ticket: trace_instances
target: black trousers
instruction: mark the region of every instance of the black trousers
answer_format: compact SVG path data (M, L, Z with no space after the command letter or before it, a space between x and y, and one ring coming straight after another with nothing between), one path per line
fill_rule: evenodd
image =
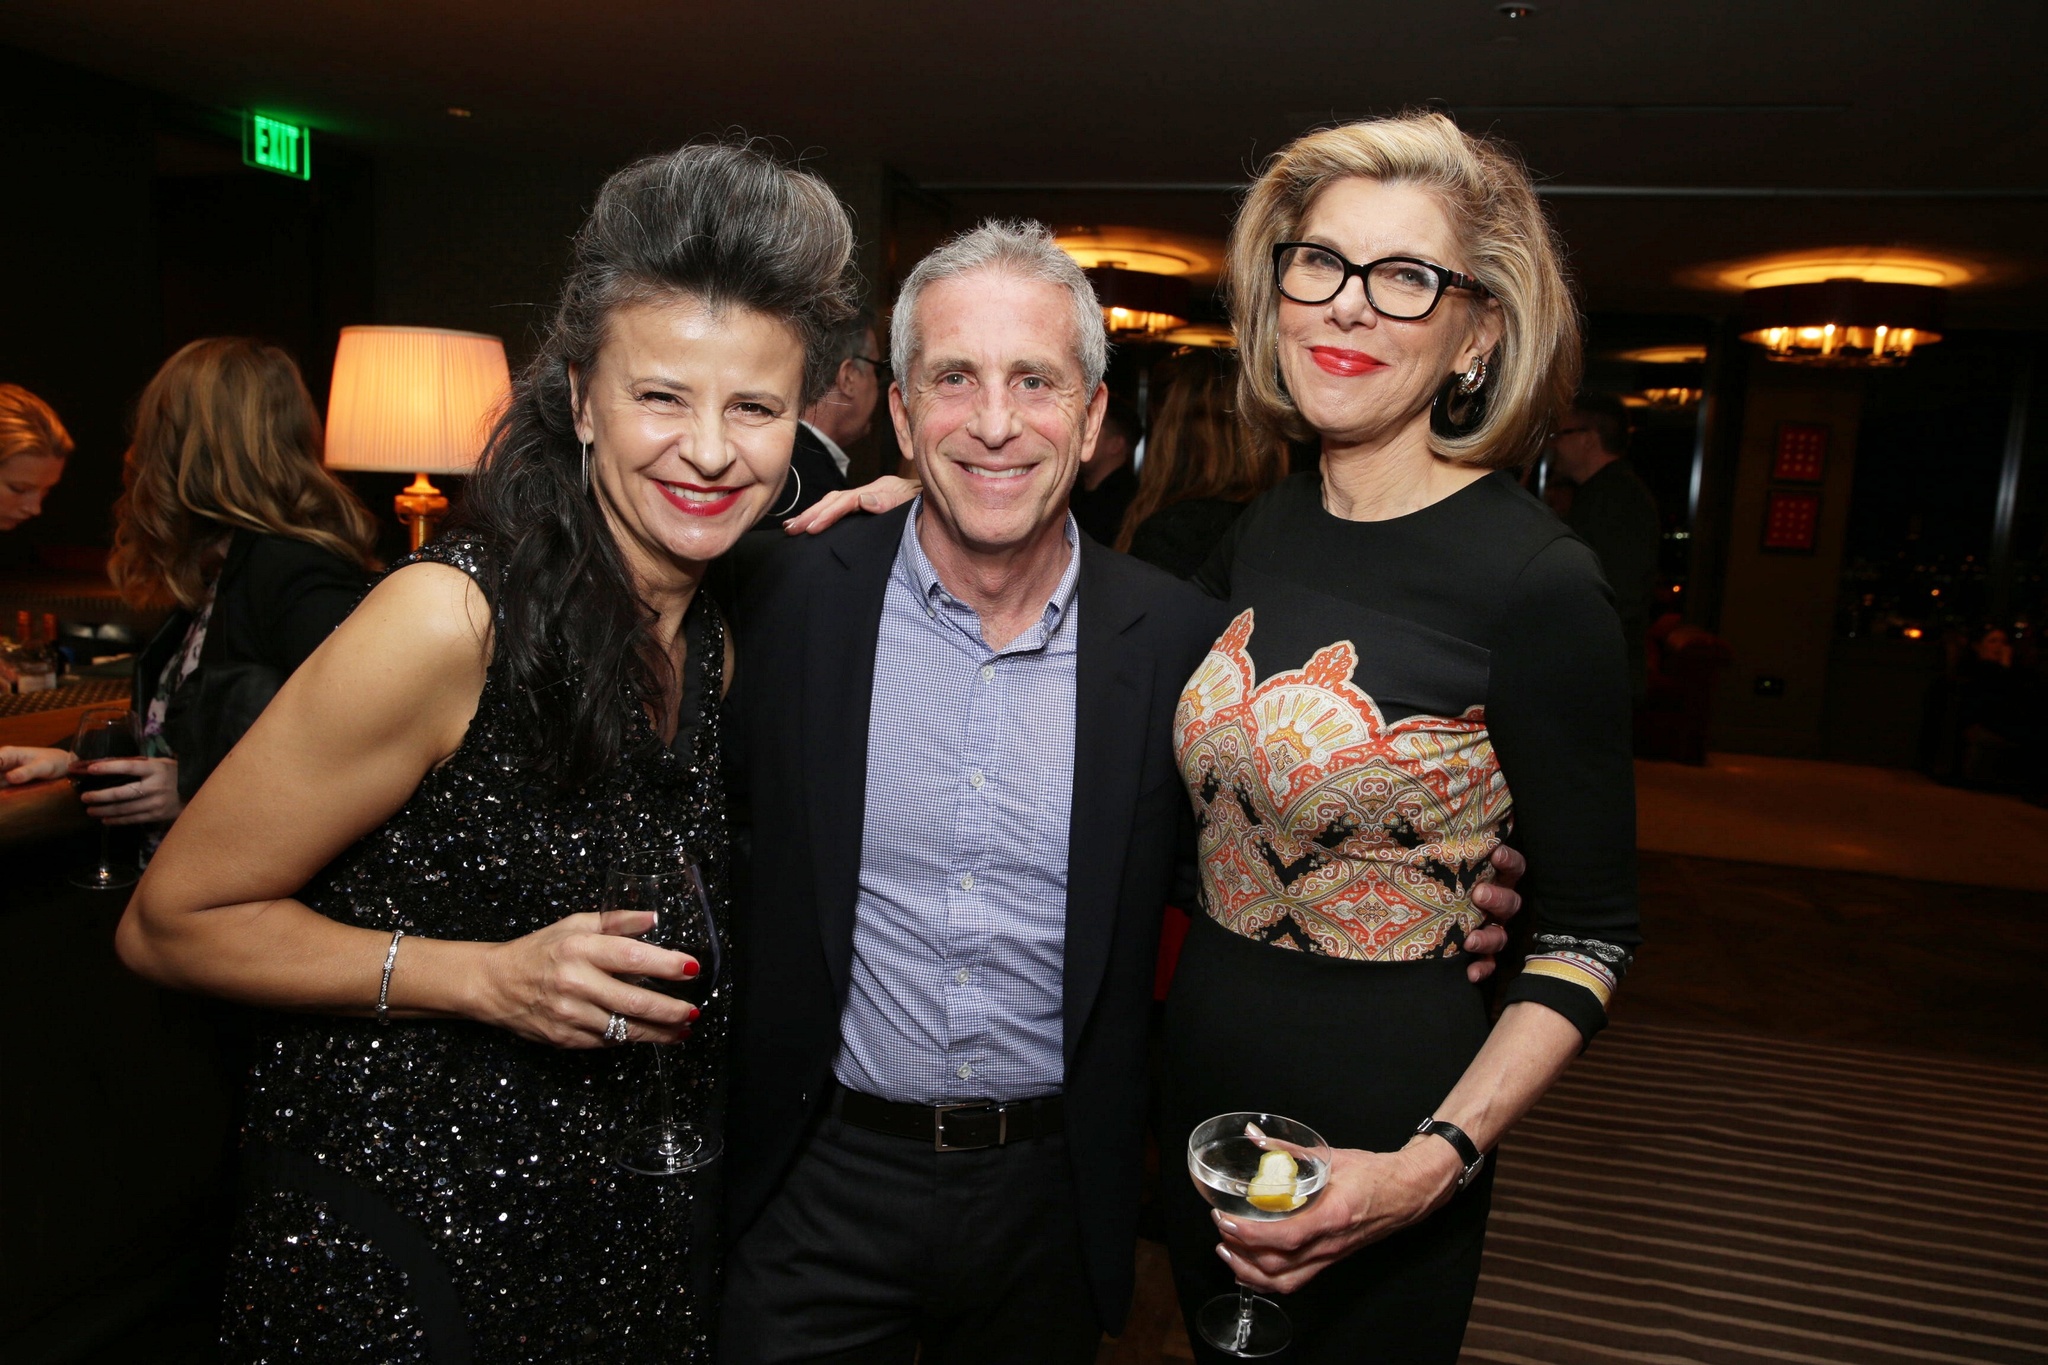
M725 1365L912 1365L1061 1365L1093 1362L1101 1333L1083 1262L1066 1138L1059 1135L974 1151L936 1153L930 1143L878 1134L844 1123L835 1102L771 1203L730 1249L721 1315L720 1361Z

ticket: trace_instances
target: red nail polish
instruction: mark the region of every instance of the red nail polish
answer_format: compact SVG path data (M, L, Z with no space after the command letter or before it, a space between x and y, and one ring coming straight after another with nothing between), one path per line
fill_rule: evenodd
M699 1018L701 1014L701 1010L697 1008L693 1007L686 1018L685 1023L689 1023L693 1022Z
M686 962L684 973L685 979L694 978L700 974L700 964L694 959Z

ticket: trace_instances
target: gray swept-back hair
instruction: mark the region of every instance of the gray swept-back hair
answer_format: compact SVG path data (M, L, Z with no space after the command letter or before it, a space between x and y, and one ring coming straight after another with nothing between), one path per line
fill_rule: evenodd
M1075 357L1081 368L1087 392L1092 396L1107 368L1108 341L1097 296L1080 266L1057 246L1049 228L1035 221L990 219L942 244L919 262L901 287L891 322L890 349L892 370L898 382L906 384L921 341L917 321L917 303L925 288L940 281L983 270L1056 285L1070 292L1075 328Z

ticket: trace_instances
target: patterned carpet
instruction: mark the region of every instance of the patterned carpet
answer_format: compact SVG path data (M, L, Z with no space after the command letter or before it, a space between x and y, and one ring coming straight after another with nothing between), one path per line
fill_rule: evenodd
M1801 1365L2048 1363L2048 1070L1642 1024L1612 1027L1505 1144L1479 1296L1463 1359L1505 1365L1601 1365L1618 1360L1680 1365L1792 1362Z

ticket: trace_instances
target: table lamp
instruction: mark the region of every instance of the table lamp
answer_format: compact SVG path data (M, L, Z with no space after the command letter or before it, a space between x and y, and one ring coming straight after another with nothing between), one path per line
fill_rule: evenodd
M491 427L510 396L510 379L503 344L497 337L469 332L406 326L351 326L341 330L328 405L324 463L331 469L415 474L414 481L394 499L398 520L409 528L412 549L417 550L429 540L449 504L428 476L467 473L478 461Z

